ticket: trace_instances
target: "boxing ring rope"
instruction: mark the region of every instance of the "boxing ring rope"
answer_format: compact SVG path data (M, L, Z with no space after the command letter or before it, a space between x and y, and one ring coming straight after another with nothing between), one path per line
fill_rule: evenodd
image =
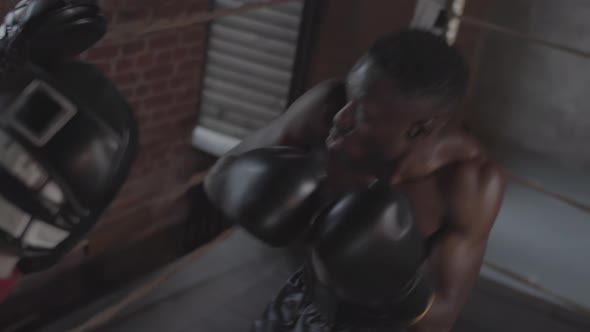
M461 21L463 24L478 27L485 30L495 32L541 45L553 49L568 53L574 55L586 58L590 58L590 51L588 51L550 41L514 30L514 29L507 28L492 22L478 18L463 14L458 14L450 12L450 17Z
M177 28L189 27L195 25L205 23L228 16L235 15L254 10L268 8L274 5L296 2L300 2L302 0L274 0L272 1L260 2L242 5L235 8L223 9L199 12L170 19L160 19L151 21L147 26L142 22L138 23L122 24L114 26L117 29L111 29L109 33L102 39L109 42L116 42L120 41L124 42L142 37L148 34L164 31Z
M160 285L167 281L204 255L218 244L230 237L237 228L232 227L219 235L208 243L198 248L179 262L166 268L162 272L133 290L121 300L90 318L77 327L68 331L75 332L81 332L90 331L109 322L126 308L142 299ZM135 24L123 26L118 26L120 30L108 34L105 39L112 42L132 39L156 32L208 22L212 20L253 10L265 8L278 4L300 1L301 0L277 0L268 2L249 4L230 9L215 10L210 12L200 12L177 19L167 20L156 20L147 26ZM475 17L451 13L449 17L457 19L466 24L531 42L578 56L590 58L590 52L552 42L516 31ZM590 309L573 301L552 292L529 279L489 261L484 261L483 265L503 275L520 282L557 300L569 309L582 315L590 316ZM590 214L590 205L548 189L543 186L528 179L515 174L508 169L500 166L507 179L562 202L575 208ZM201 184L208 171L195 173L188 181L171 192L166 199L172 201L180 199L190 188Z

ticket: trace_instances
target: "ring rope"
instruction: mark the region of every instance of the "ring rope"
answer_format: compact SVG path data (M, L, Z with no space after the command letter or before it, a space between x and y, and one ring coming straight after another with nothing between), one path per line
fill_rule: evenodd
M517 31L483 19L463 14L450 13L450 17L458 20L465 24L496 32L507 35L527 41L539 44L549 48L586 58L590 58L590 51L588 51L546 40L532 35Z
M589 214L590 214L590 205L581 202L577 200L551 190L547 189L541 185L530 180L524 177L519 176L508 170L504 168L504 173L506 177L514 182L522 185L540 193L553 198L566 204Z
M189 27L195 25L205 23L228 16L235 15L258 9L268 8L274 5L296 2L300 2L302 0L276 0L272 1L246 4L235 8L212 10L214 11L201 11L193 14L185 15L170 19L160 19L149 21L146 25L146 21L127 24L119 24L112 27L103 40L110 42L125 42L139 38L148 34L164 31L177 28Z
M483 262L485 266L511 279L515 280L524 284L529 287L534 289L548 296L553 298L562 304L565 308L582 316L586 317L590 317L590 308L587 307L563 296L559 295L545 287L536 282L517 273L492 262L487 260Z

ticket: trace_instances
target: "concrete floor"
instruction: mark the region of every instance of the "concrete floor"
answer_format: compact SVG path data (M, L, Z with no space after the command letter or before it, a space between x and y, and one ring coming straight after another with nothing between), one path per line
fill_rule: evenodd
M204 257L179 273L140 302L129 308L108 325L97 330L108 332L147 332L156 331L179 332L197 331L216 332L247 331L252 321L260 316L266 305L297 266L299 260L287 252L266 247L242 232L238 232L229 239L217 246ZM494 331L540 331L581 332L590 330L590 322L552 306L534 301L488 281L481 280L456 327L453 332ZM76 326L101 309L113 303L129 290L124 290L72 314L66 318L42 330L42 332L61 332Z

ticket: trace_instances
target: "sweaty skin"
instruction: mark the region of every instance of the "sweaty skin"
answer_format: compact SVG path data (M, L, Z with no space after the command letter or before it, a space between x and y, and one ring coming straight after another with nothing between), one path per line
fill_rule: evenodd
M435 301L427 315L409 330L417 332L441 332L450 331L477 280L488 238L502 201L504 188L504 180L500 170L486 156L477 140L472 136L458 128L418 126L414 129L415 118L407 119L395 112L394 122L387 122L387 115L374 110L386 108L377 98L367 98L367 118L374 117L375 125L370 128L372 138L377 137L375 142L356 143L363 141L361 125L354 132L359 134L349 134L344 140L337 127L347 127L347 117L354 117L348 109L357 109L354 101L350 101L347 84L337 79L319 84L310 90L292 105L281 117L245 140L227 155L238 154L255 148L282 145L299 147L324 154L328 161L328 182L323 197L327 201L359 184L367 184L384 174L407 194L414 209L417 225L431 249L428 259L434 268L437 285ZM389 150L381 153L397 156L394 163L379 164L374 167L352 167L346 166L371 155L365 148L371 144L381 148L385 147ZM426 124L432 118L428 101L386 100L393 107L414 108L411 113L420 116L423 107ZM409 145L398 143L387 146L386 142L403 142L405 133L395 133L396 125L400 131L410 127L410 135L420 137L421 131L429 132ZM391 82L383 82L375 85L377 96L387 96ZM344 149L352 160L344 160L336 156L339 149ZM405 120L411 125L402 127ZM378 128L381 122L386 128Z

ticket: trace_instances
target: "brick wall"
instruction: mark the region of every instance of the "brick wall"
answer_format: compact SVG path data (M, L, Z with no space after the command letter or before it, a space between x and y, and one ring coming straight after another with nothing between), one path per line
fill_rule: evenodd
M186 231L178 225L186 224L191 200L169 201L166 195L182 184L196 171L206 169L214 159L198 152L191 147L191 132L197 120L201 78L206 38L206 23L154 33L127 40L105 39L80 56L82 60L98 65L116 84L131 104L140 128L140 150L129 177L118 196L88 237L88 245L84 251L73 252L60 264L51 270L27 277L15 287L6 301L0 305L0 327L30 318L31 312L42 321L57 308L65 308L84 299L88 300L112 288L111 281L119 281L155 268L185 252ZM209 0L99 0L108 17L111 33L123 27L142 27L155 18L173 19L189 13L208 10ZM17 0L1 0L0 16L15 5Z
M174 216L169 214L170 203L166 201L166 194L186 180L195 169L195 152L190 145L191 132L196 122L206 28L204 24L154 33L131 40L115 41L105 40L81 56L81 59L97 64L117 85L132 105L140 127L140 150L129 177L117 199L101 221L100 227L130 219L129 215L146 209L150 216L142 227L144 232L150 232L153 227L159 227L168 222L173 222ZM208 0L103 0L102 4L111 23L111 29L116 32L117 26L135 24L155 19L172 18L185 14L208 9ZM142 233L136 233L135 237L141 237Z

